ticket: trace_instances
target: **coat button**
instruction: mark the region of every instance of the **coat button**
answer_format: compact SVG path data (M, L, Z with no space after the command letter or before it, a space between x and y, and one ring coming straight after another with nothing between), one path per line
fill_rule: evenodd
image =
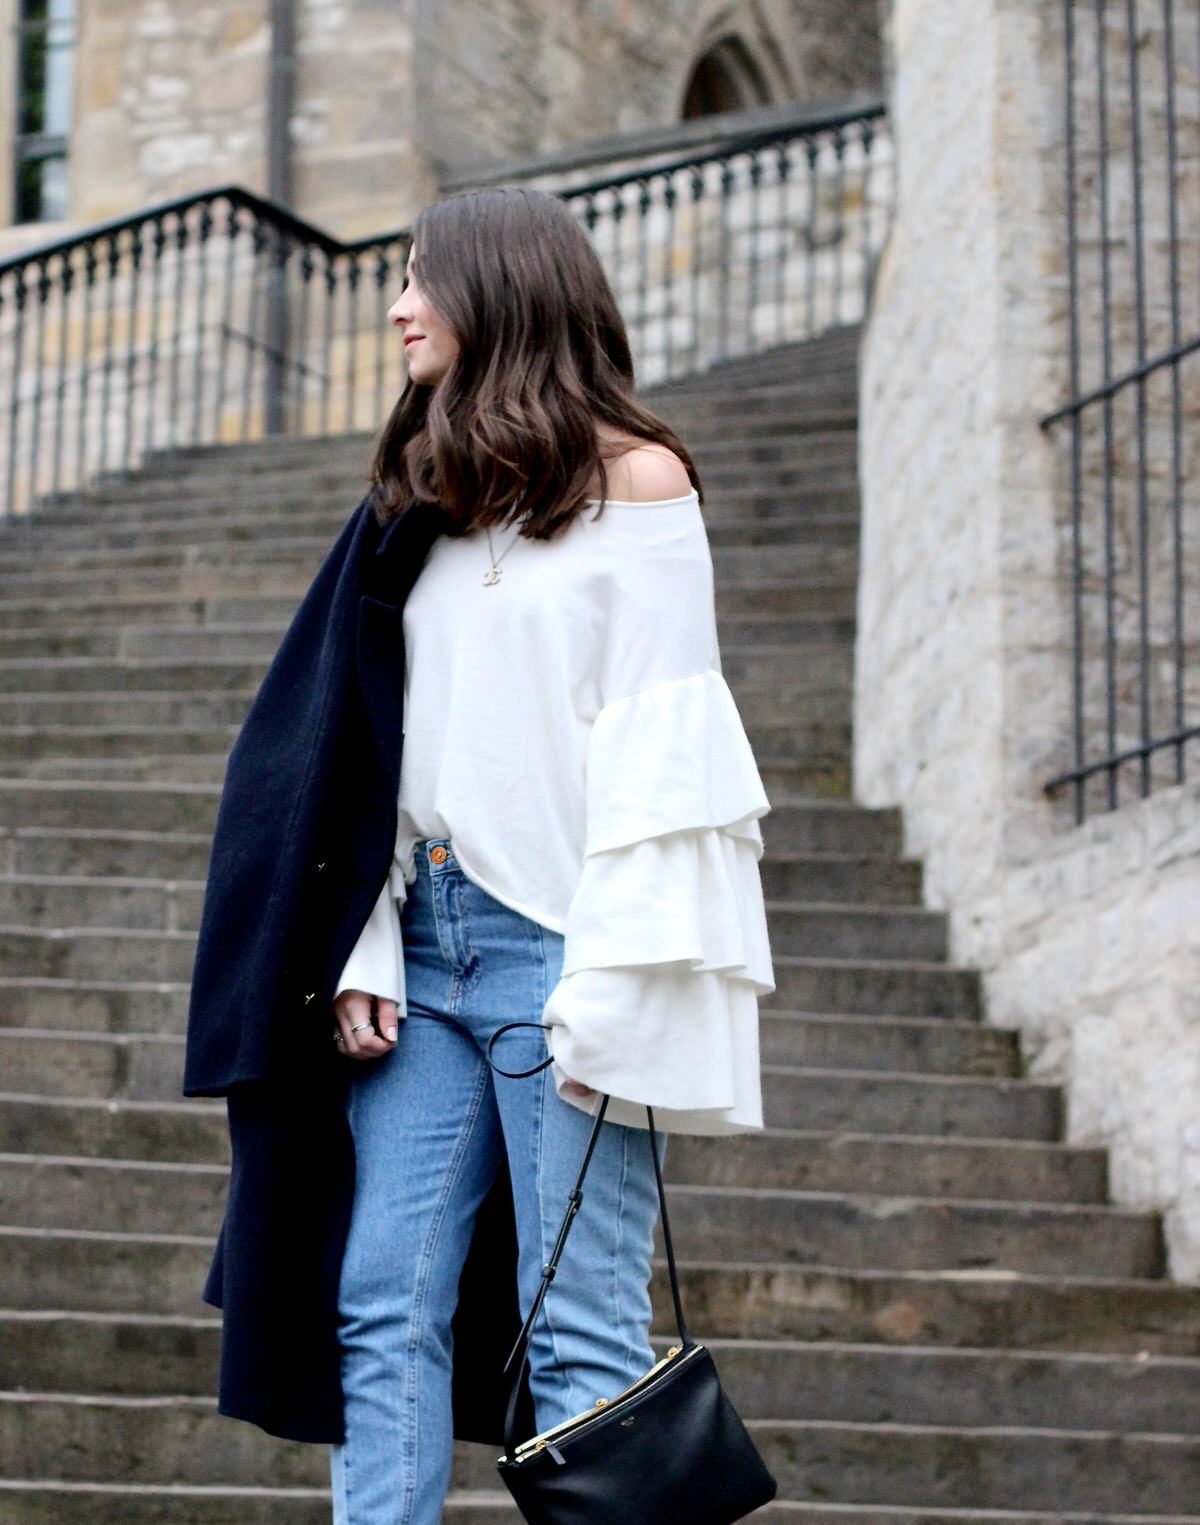
M447 850L443 847L439 845L432 849L430 855L433 862L440 865L445 862L448 856Z

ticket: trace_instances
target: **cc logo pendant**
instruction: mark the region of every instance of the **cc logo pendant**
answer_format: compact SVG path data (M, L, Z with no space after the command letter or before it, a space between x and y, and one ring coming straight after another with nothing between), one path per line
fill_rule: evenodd
M501 570L497 567L493 567L485 576L483 580L483 586L489 586L494 585L500 580L501 574Z

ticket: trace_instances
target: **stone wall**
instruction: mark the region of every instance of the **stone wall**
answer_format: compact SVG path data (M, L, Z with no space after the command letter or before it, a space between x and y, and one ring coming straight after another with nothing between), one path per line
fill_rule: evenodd
M1097 808L1078 826L1069 791L1050 799L1042 785L1072 764L1072 551L1069 425L1043 432L1036 421L1069 396L1062 7L1058 0L979 0L969 28L953 0L896 0L888 24L890 94L898 172L898 206L863 344L860 443L863 533L856 676L855 794L866 804L903 806L907 849L925 861L925 902L949 912L952 957L982 968L990 1021L1021 1028L1034 1072L1066 1081L1071 1139L1110 1145L1117 1200L1165 1209L1173 1271L1200 1278L1200 783L1168 784L1140 800L1125 774L1118 811ZM1198 248L1197 4L1177 4L1183 266L1194 273ZM1144 72L1147 219L1164 209L1161 82L1147 62ZM1196 368L1185 385L1186 545L1197 547ZM1129 200L1119 198L1113 244L1118 337L1129 335L1131 296L1118 268L1128 263ZM1118 428L1113 455L1118 496L1129 500L1137 458ZM1097 239L1081 226L1084 309L1094 319ZM1151 478L1163 479L1161 398L1153 399ZM1153 56L1160 10L1145 7L1138 56ZM1185 332L1200 332L1194 279L1185 294ZM1085 471L1085 511L1094 541L1096 476ZM1089 629L1097 586L1092 565L1085 564ZM1150 592L1163 610L1162 562L1155 562ZM1151 494L1153 533L1161 533L1164 498ZM1123 43L1113 6L1114 68ZM1096 10L1080 3L1075 12L1081 29ZM1122 667L1120 700L1138 675ZM1081 211L1094 206L1094 166ZM1085 368L1097 329L1084 332Z
M291 127L296 211L344 238L401 227L436 194L438 178L477 161L551 149L617 131L677 121L690 72L705 49L726 36L737 36L774 101L831 99L879 83L878 5L865 0L848 23L835 0L613 0L583 7L560 0L297 0L295 101ZM75 124L71 142L71 223L76 226L231 181L260 192L266 186L266 109L270 38L270 0L102 0L80 0L75 65ZM0 0L4 49L11 49L18 0Z

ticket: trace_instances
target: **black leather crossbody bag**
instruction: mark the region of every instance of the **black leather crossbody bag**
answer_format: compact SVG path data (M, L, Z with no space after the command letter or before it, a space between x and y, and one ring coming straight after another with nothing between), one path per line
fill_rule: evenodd
M498 1460L498 1471L528 1525L732 1525L776 1497L777 1485L723 1389L710 1351L689 1335L683 1313L652 1108L647 1113L678 1338L663 1359L626 1390L584 1413L520 1444L514 1435L517 1404L533 1324L554 1276L571 1226L583 1200L583 1182L605 1118L609 1096L601 1101L578 1177L532 1307L503 1370L516 1369L504 1424L504 1453ZM508 1072L493 1063L490 1049L503 1033L515 1027L546 1026L539 1023L509 1023L497 1030L488 1045L488 1060L498 1072L516 1079L535 1074L552 1062L551 1057L528 1071Z

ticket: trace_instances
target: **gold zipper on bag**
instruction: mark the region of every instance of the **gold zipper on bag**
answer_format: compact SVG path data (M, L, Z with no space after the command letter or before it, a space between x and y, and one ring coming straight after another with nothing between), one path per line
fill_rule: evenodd
M645 1375L612 1399L598 1399L594 1408L563 1422L519 1445L513 1455L513 1460L519 1463L545 1448L549 1441L567 1431L583 1427L602 1416L606 1410L649 1385L681 1354L682 1347L672 1346L665 1357L653 1366ZM704 1348L698 1344L688 1347L687 1356Z

